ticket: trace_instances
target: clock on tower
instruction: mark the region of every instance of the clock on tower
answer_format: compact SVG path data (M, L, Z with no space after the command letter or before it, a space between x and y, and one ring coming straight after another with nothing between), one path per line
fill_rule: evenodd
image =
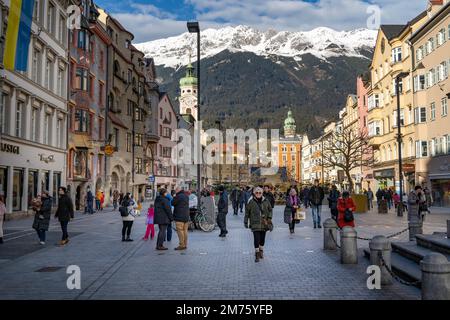
M181 95L179 99L180 103L180 112L183 116L183 114L191 114L194 119L197 120L198 111L197 110L197 101L198 79L194 75L194 68L190 62L187 67L186 73L185 77L180 79L180 89Z

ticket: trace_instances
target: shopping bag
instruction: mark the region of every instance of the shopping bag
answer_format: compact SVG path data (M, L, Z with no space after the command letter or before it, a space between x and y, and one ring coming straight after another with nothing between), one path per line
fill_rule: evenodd
M294 220L298 221L302 221L306 219L306 212L301 209L302 208L297 208L295 215L295 219Z

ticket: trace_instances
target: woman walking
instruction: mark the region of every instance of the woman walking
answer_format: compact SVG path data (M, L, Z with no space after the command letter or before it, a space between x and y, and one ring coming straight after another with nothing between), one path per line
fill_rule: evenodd
M48 231L49 227L51 214L52 200L47 191L43 191L41 197L33 200L32 206L35 213L33 225L33 229L35 229L37 233L39 238L39 242L41 245L45 245L46 237L46 231Z
M59 245L66 245L69 241L68 231L67 230L69 221L74 218L74 212L72 200L70 198L67 194L67 189L64 187L60 187L58 191L59 193L58 206L57 210L55 214L55 218L58 218L61 226L62 232L62 239Z
M131 242L134 240L130 238L133 223L136 215L135 210L137 206L136 202L131 197L130 193L127 193L123 199L122 203L121 204L122 207L126 208L127 212L127 215L123 216L122 217L123 224L122 233L122 241L125 242Z
M245 229L250 227L252 231L254 236L255 258L255 262L258 262L265 257L263 254L265 242L266 232L273 229L272 220L272 207L268 199L263 197L263 190L260 186L254 189L254 195L248 203L246 207L244 222Z
M290 221L289 225L290 233L292 234L294 233L295 225L295 215L297 211L297 210L300 206L300 199L297 194L297 192L295 188L291 188L289 194L286 198L286 205L284 213L287 218L286 222L287 221Z
M3 244L3 235L4 237L3 230L3 224L5 217L6 209L4 196L2 191L2 193L0 195L0 244Z
M163 188L159 190L159 195L156 197L154 207L155 205L155 212L154 223L159 225L159 229L156 250L167 250L169 249L163 246L165 237L166 237L167 230L173 220L173 216L171 206L168 198L167 197L167 190Z
M338 224L339 228L342 228L346 226L355 227L354 219L353 214L355 210L356 212L356 207L348 191L344 191L341 198L338 201Z

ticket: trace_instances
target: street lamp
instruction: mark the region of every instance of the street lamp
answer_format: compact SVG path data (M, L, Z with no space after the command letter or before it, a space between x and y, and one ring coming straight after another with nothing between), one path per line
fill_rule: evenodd
M397 134L398 154L399 176L399 184L400 198L400 202L398 206L397 216L402 217L403 215L403 181L402 158L402 140L401 127L400 94L400 87L399 82L410 74L406 72L402 72L396 76L396 84L397 106L397 128L398 132Z
M197 94L197 121L199 124L200 118L200 107L201 103L200 98L200 90L201 86L200 75L200 28L198 22L187 22L187 28L190 33L197 33L197 77L198 81ZM197 166L197 187L198 197L200 197L201 191L201 174L200 157L198 157L197 160L198 161ZM198 152L201 156L201 151L200 142L201 144L200 132L198 134Z
M222 182L221 168L222 164L222 154L223 156L222 149L223 145L220 145L219 143L219 149L218 147L219 155L219 162L218 166L219 176L219 184L223 183ZM216 120L215 122L218 126L218 129L221 133L221 120Z

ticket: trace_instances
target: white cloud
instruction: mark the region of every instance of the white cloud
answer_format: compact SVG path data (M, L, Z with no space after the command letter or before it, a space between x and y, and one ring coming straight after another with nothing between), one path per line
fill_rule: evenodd
M369 5L379 5L381 9L381 23L388 24L396 23L403 24L416 16L426 8L427 0L375 0L370 3L366 0L321 0L315 3L310 3L297 0L183 0L194 8L194 14L200 22L203 29L211 27L216 28L228 25L246 25L263 30L271 29L293 31L306 31L323 26L339 30L347 30L367 27L367 20L369 16L366 12ZM134 9L135 13L113 13L127 28L135 34L135 42L142 42L177 35L186 31L186 21L179 18L171 13L160 10L156 6L148 4L138 4L131 2L130 7Z

